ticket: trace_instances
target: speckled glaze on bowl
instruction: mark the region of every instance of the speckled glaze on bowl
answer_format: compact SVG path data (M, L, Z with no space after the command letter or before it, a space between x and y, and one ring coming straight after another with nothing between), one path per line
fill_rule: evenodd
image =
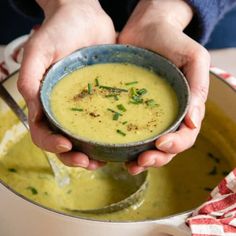
M52 66L47 72L43 81L40 92L40 97L44 111L53 130L64 135L71 140L74 149L82 152L88 155L92 159L105 161L122 162L133 160L143 151L155 148L154 143L161 135L171 132L177 129L186 114L190 96L189 87L185 78L178 68L162 56L148 50L128 45L116 45L101 45L83 48L69 55ZM59 80L70 73L83 67L100 63L128 63L149 69L161 76L169 83L176 92L179 103L179 112L177 118L174 123L163 132L149 139L125 144L113 144L101 143L90 140L71 134L68 130L64 129L54 116L51 110L50 103L50 97L52 90Z

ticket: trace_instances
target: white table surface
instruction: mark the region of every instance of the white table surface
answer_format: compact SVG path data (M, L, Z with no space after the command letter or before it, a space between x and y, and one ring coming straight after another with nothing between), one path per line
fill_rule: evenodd
M214 50L210 51L211 59L211 65L214 66L218 67L230 73L235 76L236 76L236 48L228 48L230 49L226 49ZM0 46L0 61L3 60L3 54L4 46Z

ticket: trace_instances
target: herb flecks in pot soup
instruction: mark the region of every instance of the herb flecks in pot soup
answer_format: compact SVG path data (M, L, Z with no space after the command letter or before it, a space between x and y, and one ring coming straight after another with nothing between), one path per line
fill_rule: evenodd
M149 70L130 64L112 63L114 64L99 64L85 67L77 70L61 79L53 88L50 100L52 111L56 119L61 126L73 134L87 139L104 143L125 143L145 140L158 134L170 127L176 119L178 112L178 102L177 97L172 87L165 80Z
M148 189L142 202L133 207L128 208L119 212L103 215L79 215L82 217L105 220L124 221L132 221L148 219L155 219L177 213L194 208L206 200L212 188L216 186L221 179L232 169L235 164L236 142L235 138L236 124L226 118L221 111L211 104L207 109L206 117L203 124L201 132L195 145L189 150L177 156L166 166L156 169L150 169ZM96 172L84 170L79 168L68 168L72 179L72 183L64 188L58 187L53 177L47 162L39 149L32 144L29 135L25 135L14 145L9 144L9 151L4 155L0 155L0 179L7 185L27 198L50 208L63 212L63 207L74 208L91 207L101 206L109 197L112 203L117 200L131 190L128 182L125 188L120 189L120 185L125 186L125 182L121 183L115 179L110 179L104 178L102 172L96 171ZM1 120L5 125L0 127L0 136L2 139L6 131L5 127L10 127L15 123L14 116L11 112L5 115L1 115Z

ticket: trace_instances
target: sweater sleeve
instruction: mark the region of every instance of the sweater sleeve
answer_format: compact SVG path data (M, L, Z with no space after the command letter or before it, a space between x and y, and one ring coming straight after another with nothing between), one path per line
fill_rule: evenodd
M198 0L186 0L192 7L194 11L194 16L191 22L187 28L185 29L185 33L202 44L205 44L209 38L209 37L218 21L223 17L225 13L232 9L236 4L236 0L202 0L204 1Z

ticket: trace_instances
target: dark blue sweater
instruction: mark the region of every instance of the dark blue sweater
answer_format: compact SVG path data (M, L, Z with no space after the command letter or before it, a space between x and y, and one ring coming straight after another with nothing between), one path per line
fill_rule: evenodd
M195 13L193 18L191 22L185 31L188 35L202 44L205 44L218 21L223 17L226 12L233 8L234 5L236 5L236 0L186 0L193 8ZM125 24L128 18L132 12L138 1L139 0L100 0L100 2L105 11L110 15L114 23L116 30L120 31ZM13 6L18 10L22 12L27 15L38 17L42 17L42 12L35 2L36 1L18 0L11 0Z
M233 8L236 4L236 0L187 0L187 1L193 8L195 12L195 15L193 20L188 29L189 29L189 33L193 38L197 39L200 43L205 44L209 38L209 37L219 20L223 17L225 13ZM234 25L236 31L236 22L232 22L232 25Z

